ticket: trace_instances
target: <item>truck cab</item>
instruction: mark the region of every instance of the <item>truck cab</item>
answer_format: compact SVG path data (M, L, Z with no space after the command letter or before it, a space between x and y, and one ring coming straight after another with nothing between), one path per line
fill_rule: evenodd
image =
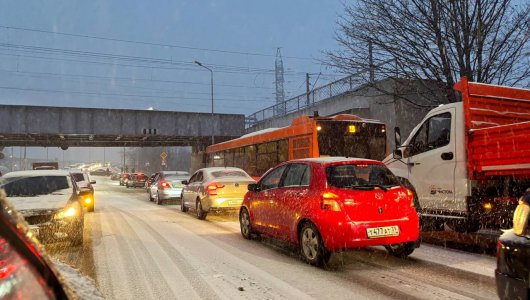
M392 172L406 182L409 187L413 187L422 209L422 216L438 217L443 216L455 219L463 219L466 212L466 202L461 200L469 195L469 181L466 175L465 132L463 121L463 107L461 102L440 106L430 111L424 118L412 131L410 135L401 146L396 149L393 154L387 157L384 162Z
M462 93L463 101L439 106L431 110L411 132L408 138L401 144L399 128L396 128L396 145L401 145L383 161L393 173L400 178L403 184L413 191L421 209L420 213L424 224L433 224L439 229L444 222L457 231L472 232L485 227L494 229L509 228L511 219L519 197L530 184L530 157L524 153L530 151L530 92L526 90L467 82L465 78L454 87Z

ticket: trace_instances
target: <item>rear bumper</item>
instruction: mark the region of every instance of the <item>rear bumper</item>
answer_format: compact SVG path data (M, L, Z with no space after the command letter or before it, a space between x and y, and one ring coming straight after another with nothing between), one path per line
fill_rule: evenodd
M182 197L182 189L172 189L168 190L161 190L161 192L159 192L159 196L161 200L177 199L181 199Z
M216 212L233 211L239 211L243 202L243 198L235 197L210 197L208 202L209 206L207 210L213 212L218 211Z
M335 222L335 224L328 224L324 226L319 226L326 248L331 251L335 251L360 247L386 245L413 242L417 243L419 240L419 220L417 214L414 212L402 218L380 221L363 221ZM372 238L367 237L367 228L383 227L396 226L399 228L399 236L392 236Z

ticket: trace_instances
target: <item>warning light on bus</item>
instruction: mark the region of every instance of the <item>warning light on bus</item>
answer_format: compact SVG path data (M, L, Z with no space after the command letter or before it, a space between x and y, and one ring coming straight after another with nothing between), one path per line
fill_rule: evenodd
M357 131L357 129L355 125L348 125L348 132L351 133L356 133Z

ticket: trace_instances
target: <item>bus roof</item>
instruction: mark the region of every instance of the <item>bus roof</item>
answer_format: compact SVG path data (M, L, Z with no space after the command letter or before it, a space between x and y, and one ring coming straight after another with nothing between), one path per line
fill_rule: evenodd
M284 139L293 136L297 136L307 134L312 134L315 129L314 126L314 121L355 121L367 123L385 124L377 120L371 119L365 119L355 115L347 114L341 114L329 117L317 116L300 116L294 119L293 120L290 126L278 128L270 128L250 133L242 136L242 137L213 145L207 147L207 153L213 152L245 146L272 141Z

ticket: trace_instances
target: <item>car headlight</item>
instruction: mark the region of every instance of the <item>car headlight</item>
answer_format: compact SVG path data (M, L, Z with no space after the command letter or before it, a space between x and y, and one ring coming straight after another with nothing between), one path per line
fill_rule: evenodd
M57 213L54 218L57 219L62 219L75 217L78 213L78 211L73 207L69 207Z
M520 235L525 235L527 228L528 221L528 217L530 212L530 207L528 203L521 201L520 201L514 213L513 222L513 230L515 234Z
M87 197L85 199L84 197L84 202L86 205L90 205L88 204L92 203L92 198L91 197Z

